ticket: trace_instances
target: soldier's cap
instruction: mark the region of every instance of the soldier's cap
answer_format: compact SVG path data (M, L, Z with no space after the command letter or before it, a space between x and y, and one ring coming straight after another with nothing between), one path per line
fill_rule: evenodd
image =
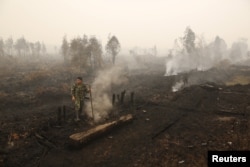
M78 77L76 78L82 81L83 80L82 77Z

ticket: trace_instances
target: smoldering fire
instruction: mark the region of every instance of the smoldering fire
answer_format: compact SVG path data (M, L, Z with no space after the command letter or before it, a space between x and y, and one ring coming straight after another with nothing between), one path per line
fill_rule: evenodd
M95 122L96 122L100 121L108 117L112 107L112 103L110 97L110 95L111 87L115 85L116 86L121 86L121 85L126 83L127 82L127 78L122 75L123 71L122 67L115 66L103 71L100 71L92 84L93 105ZM86 106L86 112L89 117L92 117L91 106L89 102Z
M177 74L194 70L202 71L210 69L214 67L223 66L229 64L244 64L246 60L250 59L248 51L247 39L241 39L238 41L233 43L231 48L227 48L226 42L224 40L217 36L213 42L206 44L205 40L201 38L202 39L196 39L192 41L193 48L188 51L187 46L192 44L186 43L184 41L180 41L175 43L175 47L170 53L168 57L168 61L166 63L166 71L165 76L177 75ZM182 38L188 38L187 35Z
M175 41L175 45L174 49L170 51L166 64L166 71L165 76L177 75L181 73L188 73L191 71L203 71L208 70L214 68L222 68L231 65L243 64L250 61L250 56L248 50L247 39L242 39L237 42L233 43L231 48L227 48L227 44L224 40L217 36L213 42L206 44L204 38L197 38L193 31L188 27L185 32L185 36ZM183 81L178 81L172 86L172 91L175 92L179 90L184 87Z

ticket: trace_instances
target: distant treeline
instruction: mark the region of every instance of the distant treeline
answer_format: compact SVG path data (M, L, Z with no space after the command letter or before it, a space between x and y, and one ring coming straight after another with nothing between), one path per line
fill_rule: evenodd
M225 40L218 36L216 36L214 40L208 43L203 36L199 36L188 26L185 31L183 36L176 39L174 45L173 49L169 50L168 60L166 64L166 75L176 75L179 73L188 72L192 70L206 70L210 69L214 67L221 67L226 65L235 64L239 64L243 65L247 63L250 59L250 54L248 46L247 39L244 38L232 43L231 47L228 47Z
M65 63L69 63L76 66L81 68L85 68L89 67L93 69L95 69L99 68L103 66L104 59L103 58L103 51L101 42L94 36L89 37L86 35L82 36L84 37L79 37L71 39L69 43L66 36L63 37L61 48L62 55L64 59ZM107 56L111 57L113 65L115 63L116 57L120 51L120 44L116 36L111 36L113 37L109 38L107 43L105 47L106 53Z
M9 37L9 38L5 40L1 38L0 39L0 57L3 56L29 56L29 55L33 56L46 55L47 51L46 46L44 43L39 41L35 42L30 42L23 37L20 38L15 41L14 41L12 37Z

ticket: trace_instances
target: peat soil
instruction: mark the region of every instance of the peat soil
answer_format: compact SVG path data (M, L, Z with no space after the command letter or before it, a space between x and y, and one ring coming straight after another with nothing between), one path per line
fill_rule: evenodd
M80 166L93 167L128 167L133 166L137 167L166 166L207 166L207 150L250 150L250 85L238 85L226 86L226 82L237 76L250 76L250 67L231 66L226 69L214 69L204 72L193 71L188 74L188 84L183 86L176 92L172 92L172 87L183 78L182 74L175 76L164 76L164 67L150 68L131 71L128 75L129 82L117 91L124 89L128 92L135 91L135 100L134 104L129 103L129 95L127 93L124 105L117 105L113 108L109 118L99 124L115 120L120 116L130 113L135 117L133 121L102 136L82 146L72 144L69 138L71 134L87 130L95 126L85 117L79 122L74 122L73 117L72 104L70 100L70 86L75 75L64 70L51 70L55 72L43 70L31 71L23 67L11 75L2 76L0 90L0 166L13 167L23 166L58 167L69 166L76 167ZM64 105L66 106L66 112L65 119L58 120L58 108ZM95 77L86 75L83 80L91 82ZM114 92L109 92L111 97Z

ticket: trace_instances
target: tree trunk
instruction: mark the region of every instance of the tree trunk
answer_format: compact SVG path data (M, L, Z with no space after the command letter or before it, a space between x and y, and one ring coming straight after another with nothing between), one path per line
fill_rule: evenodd
M102 135L119 126L132 120L133 118L134 117L130 114L123 116L118 119L120 120L114 121L100 125L88 130L88 131L77 133L71 135L70 138L71 139L74 141L82 144L95 139Z

